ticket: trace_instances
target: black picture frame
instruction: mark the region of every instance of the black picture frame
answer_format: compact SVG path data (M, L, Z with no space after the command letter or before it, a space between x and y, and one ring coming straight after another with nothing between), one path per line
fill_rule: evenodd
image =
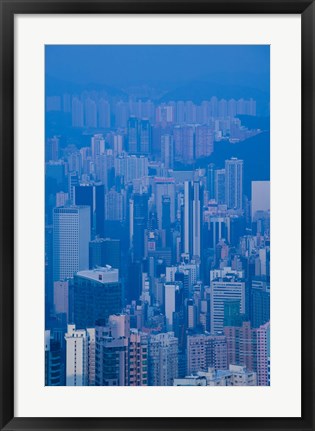
M315 430L314 419L315 406L314 357L314 257L314 177L315 162L314 158L315 114L314 104L315 98L315 3L309 0L164 0L160 1L154 0L90 0L77 1L73 0L0 0L1 22L1 79L0 102L1 123L0 162L0 197L1 201L0 226L0 258L1 300L0 319L1 325L0 348L0 420L1 430L58 430L119 429L123 430L140 429L171 430L175 429L248 430ZM14 15L19 14L98 14L100 13L111 14L116 13L207 14L258 14L301 14L302 22L302 190L302 317L302 418L296 418L165 418L35 418L14 417Z

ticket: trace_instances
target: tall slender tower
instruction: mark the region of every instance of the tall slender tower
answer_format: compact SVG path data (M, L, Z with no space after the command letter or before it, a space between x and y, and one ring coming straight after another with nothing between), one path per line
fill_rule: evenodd
M133 208L133 241L134 261L138 260L141 261L144 256L144 232L147 226L148 218L148 194L135 194L133 199L134 203Z
M202 247L201 240L202 217L203 197L203 187L198 180L191 183L187 180L184 185L184 212L183 216L184 220L183 226L184 230L183 238L184 242L183 252L191 256L201 256Z
M201 257L201 236L202 214L202 192L203 190L199 182L195 181L193 184L193 203L192 201L193 209L193 224L192 229L193 227L193 231L192 240L193 238L192 247L192 255Z
M232 158L225 161L225 193L226 203L228 208L239 209L243 209L243 161L236 158Z
M151 150L151 140L152 142L151 135L151 127L150 123L148 119L142 119L139 126L139 147L138 152L142 154L150 154Z
M138 152L138 143L139 139L138 130L138 121L136 117L130 117L128 121L128 145L129 153L132 154L137 154Z
M95 385L95 328L83 329L76 329L76 325L68 325L68 331L65 335L66 347L66 386L82 386Z

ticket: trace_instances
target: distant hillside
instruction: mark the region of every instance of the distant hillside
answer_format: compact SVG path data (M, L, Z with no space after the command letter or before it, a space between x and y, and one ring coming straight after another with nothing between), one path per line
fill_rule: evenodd
M209 163L214 163L218 169L223 168L225 163L225 160L234 157L244 160L244 192L249 198L251 195L251 181L258 180L270 180L270 132L264 132L260 134L241 142L233 144L226 142L219 142L215 143L214 153L210 157L197 160L193 168L206 168ZM192 166L188 167L177 164L175 168L177 170L192 169Z

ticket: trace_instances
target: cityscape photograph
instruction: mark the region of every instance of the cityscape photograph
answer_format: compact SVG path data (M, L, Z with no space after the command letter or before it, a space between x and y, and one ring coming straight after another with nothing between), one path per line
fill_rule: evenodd
M46 386L270 386L270 58L270 45L45 45L45 326L44 337Z

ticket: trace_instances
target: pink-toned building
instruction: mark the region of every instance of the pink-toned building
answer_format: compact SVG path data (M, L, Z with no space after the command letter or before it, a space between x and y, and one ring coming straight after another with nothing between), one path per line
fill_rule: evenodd
M258 328L252 330L253 336L253 346L255 361L255 366L257 373L257 384L260 386L266 386L270 385L269 367L270 355L270 322L265 323L267 324L262 325Z
M201 371L206 371L209 367L213 367L216 370L220 369L222 370L227 369L227 352L226 337L220 335L216 336L205 334L198 334L200 335L188 336L187 339L187 373L192 374Z
M250 371L255 371L257 374L257 386L266 386L270 385L270 322L266 323L258 328L251 329L250 322L243 322L241 326L228 326L224 327L224 332L227 342L227 364L235 364L245 366Z
M129 382L130 386L148 386L148 336L141 332L141 333L136 330L132 329L130 334L129 355Z
M224 333L226 337L227 343L227 358L228 364L236 364L244 366L249 370L252 371L254 366L253 361L252 336L252 332L250 322L243 322L242 326L239 327L235 326L228 326L224 327Z

